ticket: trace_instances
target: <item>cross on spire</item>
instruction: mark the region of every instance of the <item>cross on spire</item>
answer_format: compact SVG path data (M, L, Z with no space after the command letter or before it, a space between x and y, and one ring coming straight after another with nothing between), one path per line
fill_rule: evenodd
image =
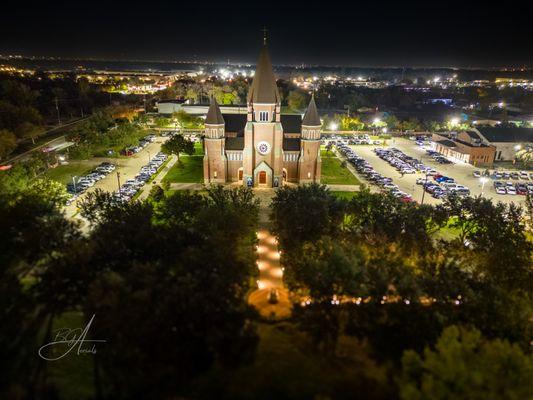
M266 27L263 27L262 31L263 33L263 44L266 45L267 43L267 35L268 29L267 31Z

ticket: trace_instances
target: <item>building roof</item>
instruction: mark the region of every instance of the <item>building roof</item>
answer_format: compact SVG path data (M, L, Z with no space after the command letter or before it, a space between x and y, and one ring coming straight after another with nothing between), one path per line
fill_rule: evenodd
M248 93L248 103L267 103L272 104L279 103L281 100L269 55L266 45L264 45L261 50L252 84Z
M226 114L222 114L225 121L225 132L235 132L239 134L243 134L247 119L247 114L228 114L224 113Z
M283 140L283 144L282 146L284 151L300 151L300 139L298 138L284 138Z
M504 127L479 127L478 130L489 142L533 142L533 128Z
M224 124L225 122L224 117L223 117L217 102L216 101L214 97L211 97L210 101L210 105L206 116L205 124L213 124L211 125Z
M296 114L281 114L280 118L284 133L301 133L302 120L300 115Z
M227 137L225 140L225 149L228 150L243 150L244 148L244 136L239 136L235 137Z
M447 147L456 147L456 145L454 141L446 139L442 140L439 140L435 142L439 144L440 144Z
M466 132L471 139L477 139L481 140L481 139L477 132L469 130L467 131Z
M314 98L314 95L312 95L311 99L305 114L303 118L302 125L311 126L321 126L322 124L319 117Z

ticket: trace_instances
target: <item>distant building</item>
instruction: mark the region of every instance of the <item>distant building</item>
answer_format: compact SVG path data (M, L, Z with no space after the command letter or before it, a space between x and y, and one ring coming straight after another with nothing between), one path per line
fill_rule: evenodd
M511 161L515 159L516 152L523 148L533 145L533 128L522 128L511 126L507 126L505 127L479 127L474 130L480 134L483 139L484 143L488 143L496 148L495 161Z
M211 99L205 122L204 183L218 183L235 182L247 186L279 187L286 182L302 183L320 182L321 170L320 148L321 124L313 97L303 118L299 115L281 115L281 99L267 49L265 44L261 51L253 81L249 89L245 114L236 113L224 115L215 100Z
M533 128L520 128L512 127L480 127L467 131L456 133L437 133L433 134L434 147L436 151L455 160L469 163L478 166L490 166L496 161L514 161L517 151L524 148L533 146Z
M463 162L482 167L487 167L492 165L494 160L496 148L489 144L484 143L483 139L476 131L463 131L465 132L443 134L445 133L433 133L434 150L456 162Z

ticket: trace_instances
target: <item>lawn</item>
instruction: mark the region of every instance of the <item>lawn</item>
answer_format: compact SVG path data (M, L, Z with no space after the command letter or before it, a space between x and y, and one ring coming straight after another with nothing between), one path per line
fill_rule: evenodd
M163 182L176 183L203 183L203 156L184 156L182 155L179 162L176 162L163 179Z
M72 160L66 165L61 165L55 168L52 168L46 171L46 176L61 183L66 184L72 181L72 176L77 176L79 177L85 175L91 171L100 162L93 160L84 160L80 161Z
M321 172L321 183L326 184L351 185L359 185L360 182L352 173L347 167L341 167L341 160L332 153L331 153L321 156L322 161Z

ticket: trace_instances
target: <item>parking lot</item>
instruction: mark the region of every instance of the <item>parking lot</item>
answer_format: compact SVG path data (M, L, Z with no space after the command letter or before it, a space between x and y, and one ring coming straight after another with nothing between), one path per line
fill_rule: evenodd
M424 148L416 145L414 141L396 138L390 141L390 146L382 146L383 148L394 147L406 154L419 160L426 165L432 167L441 174L452 178L459 184L465 186L469 189L472 196L476 196L482 194L482 184L479 178L474 177L473 173L477 170L482 171L469 164L440 164L427 154ZM394 184L398 186L400 190L411 195L414 201L421 202L424 190L421 185L415 184L418 178L424 177L424 173L408 174L403 175L387 162L379 157L374 151L375 148L381 146L367 146L354 145L350 146L358 156L363 158L371 164L375 171L384 176L392 178ZM517 195L501 195L496 193L493 182L490 178L485 184L483 188L483 196L491 198L497 201L508 202L513 202L523 204L525 200L525 196ZM437 204L441 202L441 200L436 199L427 193L424 194L424 203ZM430 176L427 181L433 181Z
M120 173L120 181L121 185L138 175L141 168L147 164L151 158L155 156L160 151L162 143L168 139L165 138L157 137L155 141L149 144L143 149L137 153L126 158L98 158L98 162L108 162L116 164L116 169L90 187L85 193L91 192L97 189L101 189L110 192L116 192L118 189L117 171ZM68 217L71 217L78 212L75 201L66 207L66 213ZM81 199L84 195L83 193L80 197Z

